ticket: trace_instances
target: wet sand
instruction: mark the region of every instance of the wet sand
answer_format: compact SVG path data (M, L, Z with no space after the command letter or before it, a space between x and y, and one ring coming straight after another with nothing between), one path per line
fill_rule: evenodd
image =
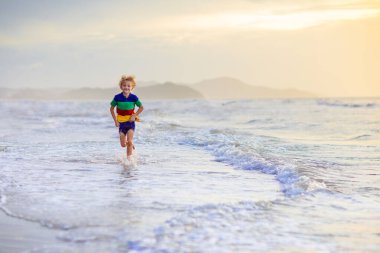
M61 242L55 237L60 233L58 231L41 226L40 224L24 220L8 216L2 211L0 211L0 253L15 253L33 250L35 247L40 249L46 246L50 246L48 247L56 246L59 248L64 247Z

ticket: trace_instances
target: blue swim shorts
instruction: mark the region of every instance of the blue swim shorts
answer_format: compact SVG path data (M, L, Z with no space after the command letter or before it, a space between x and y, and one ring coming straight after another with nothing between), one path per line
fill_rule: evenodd
M128 122L123 122L119 124L119 133L122 133L126 135L127 133L130 129L135 130L135 122L131 122L127 121Z

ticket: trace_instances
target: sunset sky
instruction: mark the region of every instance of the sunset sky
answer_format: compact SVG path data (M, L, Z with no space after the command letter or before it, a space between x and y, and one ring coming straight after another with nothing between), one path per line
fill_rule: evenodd
M114 87L122 73L134 73L138 80L145 81L192 83L205 79L226 76L237 78L249 84L277 88L294 88L312 92L322 96L380 96L380 1L338 0L280 0L201 0L186 1L182 0L155 1L151 0L123 0L100 1L63 0L59 1L39 0L32 1L24 0L0 0L0 87L28 87L32 88L75 87Z

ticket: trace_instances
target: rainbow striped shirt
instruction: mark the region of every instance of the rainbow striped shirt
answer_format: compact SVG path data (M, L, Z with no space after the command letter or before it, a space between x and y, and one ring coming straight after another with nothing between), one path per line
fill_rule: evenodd
M140 100L139 100L137 96L131 93L130 93L128 97L126 97L121 93L116 95L115 95L114 99L110 102L111 106L116 106L117 108L117 118L118 122L125 122L129 121L130 116L134 113L134 109L136 104L139 108L142 104Z

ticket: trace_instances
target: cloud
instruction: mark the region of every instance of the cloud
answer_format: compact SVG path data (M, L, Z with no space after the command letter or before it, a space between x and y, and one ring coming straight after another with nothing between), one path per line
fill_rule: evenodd
M270 9L266 8L258 9L226 11L203 14L197 15L179 16L167 21L163 21L161 26L167 29L178 30L212 30L216 29L223 30L277 30L296 30L321 25L332 22L341 21L361 19L374 17L380 14L380 8L370 8L363 6L359 8L355 8L351 5L333 5L333 8L327 8L330 6L320 6L297 9L293 9L287 10L283 5L278 5L276 9Z
M12 29L2 26L0 30L0 46L7 47L32 47L37 45L97 42L118 42L132 40L177 44L184 43L199 43L230 33L253 31L282 31L303 29L335 22L373 17L380 14L380 6L377 1L370 2L343 0L327 1L241 1L222 1L193 2L176 2L168 1L175 7L163 6L159 7L151 3L145 7L136 3L130 5L120 2L111 2L108 6L97 4L92 7L86 4L82 16L75 6L75 2L68 2L73 6L66 6L61 10L52 5L47 6L46 12L57 11L57 15L36 15L31 12L21 12L13 6L13 11L17 13ZM4 24L11 24L10 20L12 15L8 13ZM29 4L29 8L36 9L36 5Z

